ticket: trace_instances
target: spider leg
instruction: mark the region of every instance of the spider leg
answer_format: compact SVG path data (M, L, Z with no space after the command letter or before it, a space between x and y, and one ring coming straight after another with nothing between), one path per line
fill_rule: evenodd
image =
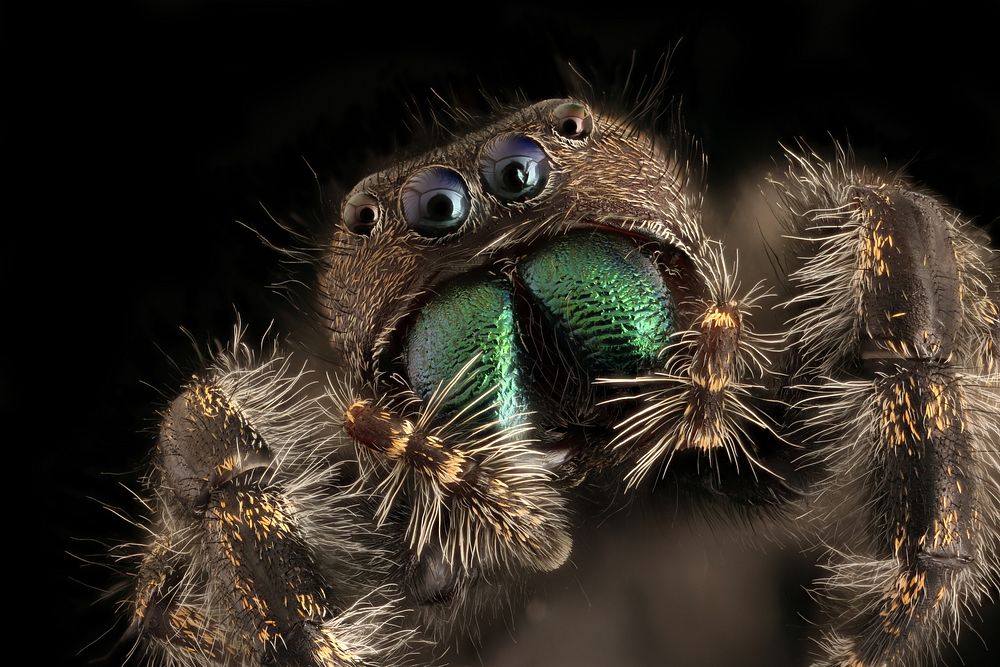
M392 615L363 601L347 608L339 602L338 588L324 574L329 571L312 538L317 518L304 501L324 502L318 494L310 495L310 487L331 483L330 466L323 464L317 422L302 421L312 410L310 401L297 395L296 378L284 378L273 362L255 370L229 369L194 378L164 414L157 448L154 480L157 493L159 537L147 551L139 575L133 609L133 625L152 651L180 664L284 664L328 666L386 663L402 644L402 634L393 630Z
M698 267L705 294L684 304L691 311L691 325L676 335L676 341L661 352L662 367L635 379L603 379L598 382L624 388L626 393L607 402L625 403L630 409L616 425L610 447L616 456L632 463L624 479L629 489L652 477L657 485L670 483L685 487L684 496L693 498L698 508L738 508L744 511L780 508L799 493L789 482L796 452L777 432L786 406L778 400L762 400L772 379L771 360L783 344L781 337L754 332L752 312L761 308L760 302L768 296L760 282L744 292L738 277L738 264L727 265L719 245L708 243Z
M996 450L998 398L994 373L995 325L986 315L997 310L989 292L994 278L985 259L986 253L953 214L900 181L853 170L843 154L836 165L790 154L792 169L782 186L792 237L800 243L801 266L788 276L795 293L785 306L793 309L789 363L790 384L802 397L794 407L799 428L791 432L808 447L804 462L827 471L809 507L828 531L832 522L853 543L849 551L831 550L830 576L821 583L835 627L825 638L819 665L854 667L910 665L936 655L941 644L956 637L963 612L994 586L997 569L994 557L998 495Z
M334 386L331 397L343 431L353 439L365 476L374 471L378 480L375 495L384 498L375 516L380 526L396 510L403 509L407 557L413 561L408 578L418 603L436 599L462 598L463 583L477 577L507 578L530 572L555 570L568 558L572 544L564 501L543 453L532 447L528 425L505 425L493 418L495 387L470 396L458 410L442 410L455 395L462 396L477 380L477 354L423 401L405 393L403 402L361 397L362 392L344 385Z
M409 480L412 511L408 531L411 545L418 558L428 545L436 545L447 566L467 572L476 565L487 570L521 568L533 571L550 571L560 566L569 556L571 542L562 499L543 464L543 456L519 440L520 429L502 429L495 432L480 425L469 438L448 438L447 429L435 429L361 398L348 404L343 419L344 428L360 446L392 466L384 484L390 490L380 513L383 517L391 508L400 485Z
M503 613L509 600L521 594L524 574L554 570L568 558L572 546L565 503L543 453L533 448L523 426L505 427L483 416L492 413L488 392L457 412L440 416L439 410L468 371L475 358L449 382L424 401L409 400L400 404L359 397L359 393L342 387L332 395L337 408L333 414L355 443L365 482L372 488L372 495L383 499L376 512L377 525L399 522L405 528L396 547L403 590L420 623L441 643L461 632L477 635L480 620Z

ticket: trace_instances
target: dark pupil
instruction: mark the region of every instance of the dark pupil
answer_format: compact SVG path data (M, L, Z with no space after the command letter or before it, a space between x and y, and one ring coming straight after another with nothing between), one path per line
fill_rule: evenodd
M573 135L579 133L580 129L580 123L579 119L570 117L564 120L562 126L563 133L567 135Z
M439 221L443 221L451 219L453 215L453 204L450 198L443 194L436 194L429 199L427 207L428 209L428 217L432 220Z
M359 223L368 224L375 222L376 213L374 208L370 206L366 206L359 210L358 215Z
M501 174L501 178L504 188L511 192L519 192L524 189L527 181L527 172L523 165L513 162L504 167Z

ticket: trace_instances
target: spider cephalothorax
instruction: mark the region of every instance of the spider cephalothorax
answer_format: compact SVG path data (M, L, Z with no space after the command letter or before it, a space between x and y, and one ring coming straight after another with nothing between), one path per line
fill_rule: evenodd
M668 474L682 476L749 515L811 499L817 523L834 523L846 497L866 511L846 562L837 562L828 587L833 599L861 592L836 619L826 650L830 664L901 664L936 647L938 631L986 590L995 571L996 463L983 442L995 437L997 315L984 248L937 204L901 183L791 155L794 168L781 182L789 227L805 248L789 277L789 331L762 336L750 321L765 288L743 289L720 244L705 237L688 161L626 119L575 100L553 100L506 110L440 148L403 160L364 179L343 199L339 218L319 246L317 303L325 334L324 350L294 366L278 353L260 363L239 347L191 382L165 413L151 485L156 538L146 547L132 602L133 627L156 655L197 664L384 664L402 660L417 634L438 638L461 626L456 617L496 605L494 597L529 574L559 568L572 552L570 497L581 485L620 480L630 489ZM792 480L799 455L815 472Z
M765 424L737 395L750 371L762 372L766 358L754 355L748 301L739 299L718 245L706 239L698 222L698 198L678 160L630 126L569 99L531 104L445 146L364 179L345 199L344 228L335 234L322 276L322 304L330 320L335 356L351 362L338 375L345 431L389 471L377 520L385 521L402 487L409 501L408 542L422 563L443 559L431 572L448 572L443 580L418 586L438 599L467 575L495 577L512 569L549 570L563 563L571 550L560 486L624 460L652 441L629 479L637 480L673 451L688 448L737 456L742 441L733 434L741 418Z

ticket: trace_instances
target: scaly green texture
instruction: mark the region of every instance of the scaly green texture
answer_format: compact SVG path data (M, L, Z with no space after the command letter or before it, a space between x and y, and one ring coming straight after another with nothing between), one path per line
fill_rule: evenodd
M553 241L524 260L517 268L521 281L541 307L548 321L560 329L571 341L580 361L587 370L610 374L629 375L650 368L661 349L667 345L675 325L673 298L661 274L649 259L629 239L594 233L563 237Z
M528 407L528 397L523 383L524 367L515 326L510 287L496 279L450 284L423 308L408 335L406 345L407 370L414 391L426 399L439 385L446 384L477 352L481 355L474 369L479 373L447 401L444 407L446 413L458 409L496 385L498 390L487 400L498 404L492 416L505 427L522 423Z

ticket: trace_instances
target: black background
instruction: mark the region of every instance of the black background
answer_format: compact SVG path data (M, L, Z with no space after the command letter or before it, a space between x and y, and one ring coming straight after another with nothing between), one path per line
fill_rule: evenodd
M531 100L564 94L563 64L570 59L599 81L616 82L635 52L647 73L661 54L674 48L670 92L683 100L681 115L709 154L708 192L725 218L727 196L748 168L765 164L797 136L823 146L828 132L851 141L862 155L899 166L986 227L1000 219L1000 101L996 44L985 34L999 17L948 6L931 14L873 9L855 1L824 7L722 12L661 5L653 14L616 8L591 11L570 3L551 9L514 10L502 4L469 6L417 5L402 14L365 2L350 14L327 3L146 2L101 10L52 7L28 16L13 8L4 9L6 195L3 276L8 312L0 388L6 434L9 517L20 525L6 534L7 549L27 570L6 573L14 585L6 604L24 610L16 628L48 630L47 638L35 643L41 659L58 664L96 657L108 642L75 658L74 653L108 626L111 612L84 583L105 587L111 578L98 567L82 567L72 555L103 551L87 538L120 541L130 530L92 498L135 509L119 482L134 485L152 440L160 394L144 383L171 393L183 377L169 359L192 371L198 364L182 325L200 342L229 336L236 311L259 334L280 304L264 287L277 276L276 259L237 218L282 238L258 203L285 217L294 210L313 218L320 200L304 156L321 177L350 187L372 158L408 142L405 105L429 99L431 88L479 107L478 88L505 95L519 88ZM965 632L967 664L986 664L986 653L974 634ZM997 612L977 626L985 636L996 635Z

